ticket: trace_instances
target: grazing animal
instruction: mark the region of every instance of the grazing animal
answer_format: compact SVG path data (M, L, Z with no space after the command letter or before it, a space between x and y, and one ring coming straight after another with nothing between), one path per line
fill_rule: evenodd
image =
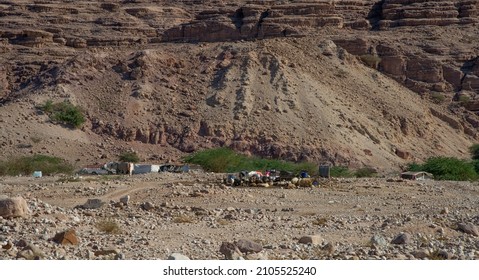
M134 168L134 164L130 162L127 163L128 165L127 164L128 168L128 173L130 177L133 173Z

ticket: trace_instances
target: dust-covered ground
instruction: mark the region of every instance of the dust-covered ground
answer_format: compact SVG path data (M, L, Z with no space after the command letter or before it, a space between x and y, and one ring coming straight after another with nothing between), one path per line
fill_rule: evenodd
M222 184L223 174L193 172L188 174L161 173L144 175L101 177L90 176L76 179L64 177L1 177L0 182L0 194L7 197L22 196L27 200L31 214L23 218L0 218L0 259L40 258L45 259L166 259L174 252L192 259L311 259L479 259L478 227L479 223L479 187L477 183L462 182L410 181L383 178L371 179L336 179L321 182L319 187L298 189L249 187L230 187ZM52 239L57 233L74 229L79 245L60 245ZM79 206L94 198L100 199L104 205L91 204L88 209ZM127 205L119 203L120 198L130 196ZM219 252L223 242L229 242L230 247L226 246Z

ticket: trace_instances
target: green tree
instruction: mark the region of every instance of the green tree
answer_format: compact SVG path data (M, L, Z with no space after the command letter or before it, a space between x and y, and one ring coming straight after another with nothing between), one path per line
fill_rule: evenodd
M473 164L467 161L461 160L456 158L444 157L431 157L422 165L423 171L433 174L435 179L442 180L452 180L459 181L476 180L478 176L476 172Z
M123 162L129 162L136 163L140 161L140 159L137 153L135 152L124 152L119 156L119 160Z
M51 100L47 100L42 106L38 107L45 112L49 116L52 121L70 125L75 128L79 128L85 122L85 118L82 109L78 106L73 105L69 101L65 101L58 103L53 103Z

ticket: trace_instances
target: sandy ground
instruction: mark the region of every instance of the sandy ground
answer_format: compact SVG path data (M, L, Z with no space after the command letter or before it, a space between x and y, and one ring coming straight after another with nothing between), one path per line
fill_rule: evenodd
M297 189L249 187L229 187L220 182L224 174L194 172L189 174L166 173L128 176L87 176L75 179L64 177L45 177L38 179L26 177L4 177L0 179L0 194L11 197L20 195L26 199L32 213L27 218L1 219L0 240L4 244L0 256L6 259L19 258L25 244L35 244L43 253L42 259L102 259L106 258L135 259L165 259L173 252L181 253L192 259L222 259L226 257L219 250L222 242L250 241L263 247L258 253L243 253L240 257L258 259L403 259L430 258L479 259L479 239L474 233L479 223L479 187L477 183L462 182L410 181L383 178L367 179L336 179L321 182L319 187ZM80 242L75 246L60 245L50 240L55 234L68 229L74 229ZM76 207L93 198L101 199L105 204L97 209L84 209ZM119 230L108 234L99 225L112 221ZM391 244L392 239L403 232L408 236L404 244ZM300 244L298 239L307 235L318 237L312 244ZM470 225L473 230L467 233L460 229L460 223ZM130 197L127 205L119 203L120 197Z

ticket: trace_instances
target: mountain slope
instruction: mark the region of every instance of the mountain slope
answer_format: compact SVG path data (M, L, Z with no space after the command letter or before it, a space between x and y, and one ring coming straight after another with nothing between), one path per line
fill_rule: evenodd
M263 3L259 5L222 2L223 8L214 8L214 1L205 1L199 6L188 2L140 1L129 3L92 4L88 1L78 2L75 8L65 1L44 1L43 5L22 1L2 5L0 88L0 158L35 153L47 153L67 158L78 165L115 159L121 151L132 149L138 151L144 161L176 161L187 153L211 147L227 146L244 153L282 159L324 162L355 167L367 165L383 170L396 170L409 162L422 160L433 155L468 157L468 147L477 140L478 116L461 105L474 109L477 50L473 46L476 39L458 40L468 31L476 30L474 13L457 15L461 20L448 22L443 28L437 21L413 21L392 17L392 8L407 4L386 0L381 6L370 1L313 1L280 5ZM80 131L50 123L37 107L48 100L67 100L84 108L88 120ZM423 12L423 1L408 8L415 17L436 16ZM182 31L180 41L168 42L163 35L172 33L179 25ZM61 25L57 19L65 9L73 9L70 23ZM435 36L444 31L459 43L451 45L446 36L433 43L428 36ZM210 31L215 34L203 43L199 36ZM447 4L447 16L455 14L456 6ZM470 101L453 102L462 95L469 95ZM32 22L38 22L38 31L32 31ZM13 15L28 15L24 21ZM17 31L10 28L16 20ZM240 32L247 40L239 38L236 32ZM368 64L367 57L378 60ZM419 28L411 25L425 23ZM377 13L387 8L388 13ZM193 41L187 34L196 36Z

